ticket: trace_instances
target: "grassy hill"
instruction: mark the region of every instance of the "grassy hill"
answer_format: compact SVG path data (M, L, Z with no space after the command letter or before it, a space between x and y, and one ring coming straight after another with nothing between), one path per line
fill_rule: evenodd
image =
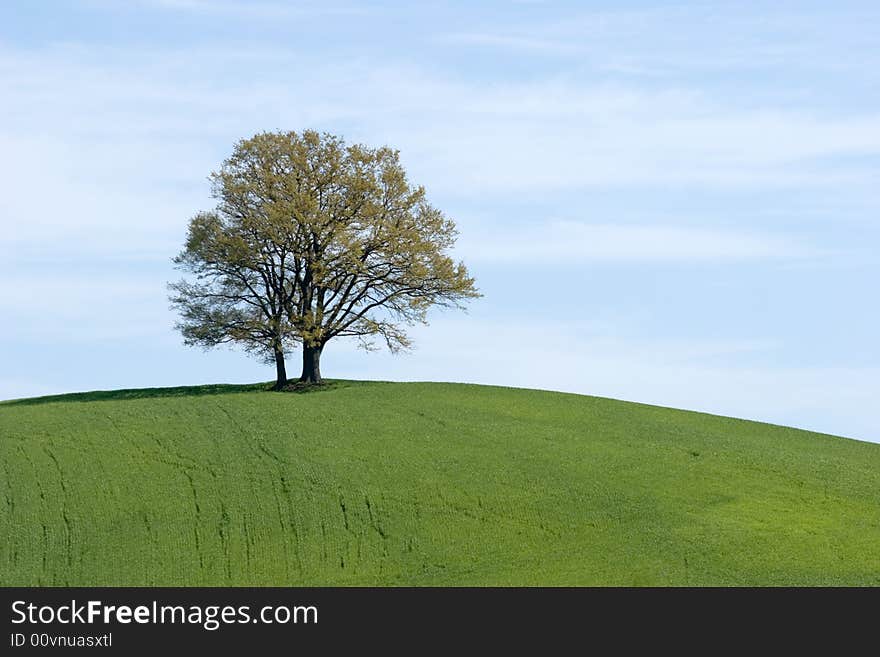
M721 417L577 395L468 385L336 382L324 389L305 393L270 393L257 386L216 386L77 394L0 403L0 585L747 585L880 584L880 445Z

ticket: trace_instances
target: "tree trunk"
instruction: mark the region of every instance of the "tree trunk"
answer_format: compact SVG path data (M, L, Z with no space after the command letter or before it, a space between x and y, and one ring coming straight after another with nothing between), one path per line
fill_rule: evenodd
M320 358L322 346L307 346L303 345L303 369L300 381L306 383L313 383L318 384L322 382L320 371Z
M276 348L274 352L276 368L276 382L274 388L276 390L282 390L287 384L287 378L284 354L282 350Z

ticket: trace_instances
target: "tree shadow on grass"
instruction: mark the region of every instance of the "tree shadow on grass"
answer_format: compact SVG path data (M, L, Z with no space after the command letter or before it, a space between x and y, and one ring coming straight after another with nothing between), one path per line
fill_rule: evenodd
M108 401L156 398L187 397L249 392L264 392L276 394L307 394L328 391L368 382L337 380L328 380L319 385L306 385L292 382L284 391L273 391L272 382L249 384L208 384L208 385L98 391L62 394L4 401L0 401L0 408L11 406L27 406L54 403Z

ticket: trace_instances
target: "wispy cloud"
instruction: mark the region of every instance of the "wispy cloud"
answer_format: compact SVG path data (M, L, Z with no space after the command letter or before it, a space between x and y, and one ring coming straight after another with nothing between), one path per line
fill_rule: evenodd
M17 193L0 197L3 220L17 227L3 238L20 243L54 237L120 246L135 236L141 246L157 251L179 241L181 222L208 201L205 177L227 152L218 146L259 130L315 127L348 133L349 138L398 146L414 178L438 196L505 196L512 193L535 198L560 191L602 187L708 187L749 189L858 186L866 189L876 180L870 157L880 154L880 113L863 113L846 117L773 108L756 111L722 105L694 89L650 89L606 83L587 84L563 77L487 85L407 67L325 63L284 50L193 49L164 51L66 46L38 53L0 48L0 82L9 93L0 111L0 144L7 156L0 164L0 175ZM612 244L648 242L659 237L671 254L728 253L731 257L791 250L764 238L637 232L613 237L606 226L574 239L575 243L606 243L608 253L623 253ZM258 69L272 73L266 81L254 81L249 72Z
M184 13L222 18L253 19L275 19L317 14L346 14L355 15L371 12L370 8L353 2L344 3L334 2L317 2L310 0L295 2L285 2L280 0L248 1L224 0L136 0L127 7L111 0L82 0L88 5L100 7L107 10L131 9L131 4L138 5L142 8L171 12Z
M822 252L810 246L797 243L790 238L753 232L670 225L638 225L588 224L571 221L554 221L549 223L539 222L531 225L507 226L502 231L482 232L476 227L465 234L457 252L468 261L496 263L521 263L566 265L592 263L654 263L687 262L699 264L769 259L796 259L818 257Z
M523 16L512 15L506 20L472 24L469 31L450 31L436 36L437 43L488 51L495 50L513 55L579 59L581 64L597 71L615 71L639 76L664 77L690 74L774 71L784 67L791 71L864 71L869 62L876 64L878 57L871 29L880 25L880 11L868 2L841 12L816 11L814 7L802 7L796 12L783 5L764 7L760 12L744 11L738 6L715 3L696 4L692 3L666 4L636 8L611 8L603 10L574 9L562 20L552 12ZM850 57L838 57L841 46L847 48ZM854 31L854 23L864 28Z
M693 88L648 89L620 84L587 83L564 77L488 85L439 75L411 67L378 67L355 61L344 66L272 51L239 53L197 49L167 53L116 53L64 49L38 56L9 50L0 51L0 79L13 94L0 112L7 128L6 140L49 134L53 143L112 137L114 141L149 140L154 150L173 146L183 137L192 142L268 127L355 126L353 137L384 138L442 171L451 186L479 186L534 189L597 184L692 183L747 185L800 184L861 177L860 170L816 171L820 158L880 153L880 114L867 112L848 116L772 107L745 109L721 103ZM249 73L256 68L273 74L271 82L255 81ZM52 126L68 126L63 135L54 135ZM215 85L216 76L224 76L222 88Z
M153 273L139 276L118 266L104 273L85 274L74 265L66 273L55 271L48 275L32 271L4 272L3 312L6 320L0 328L0 342L8 344L45 341L64 344L73 349L81 344L102 341L150 340L154 343L179 341L171 334L174 319L168 308L166 289Z
M543 53L558 55L571 55L585 52L583 45L557 40L536 38L532 36L507 34L488 32L459 32L442 35L436 39L441 43L460 45L494 47L521 51Z

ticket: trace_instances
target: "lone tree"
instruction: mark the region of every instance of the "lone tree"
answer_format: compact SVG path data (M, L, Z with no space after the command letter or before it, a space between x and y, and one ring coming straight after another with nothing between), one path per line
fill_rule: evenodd
M409 184L396 150L348 144L329 133L305 132L263 133L237 143L233 153L211 177L215 208L192 217L184 249L174 260L178 268L195 276L170 284L171 303L180 312L179 328L186 344L207 347L231 342L276 366L276 390L288 383L284 356L298 346L303 352L302 382L321 383L320 358L326 342L337 337L354 337L370 350L379 337L393 353L410 345L404 327L425 322L430 306L461 307L467 299L479 296L464 265L453 261L446 253L457 237L454 222L427 202L424 188Z

